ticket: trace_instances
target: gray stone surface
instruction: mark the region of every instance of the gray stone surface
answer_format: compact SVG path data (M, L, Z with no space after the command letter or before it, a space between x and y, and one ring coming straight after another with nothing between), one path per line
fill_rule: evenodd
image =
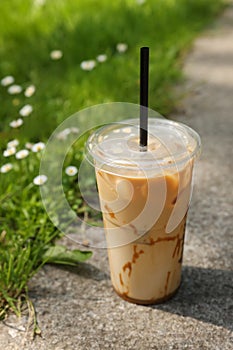
M155 306L139 306L122 301L111 288L106 251L96 250L92 259L76 268L62 268L46 265L30 282L30 295L36 309L39 325L42 331L41 337L37 336L33 342L30 338L31 319L25 316L18 320L15 316L9 317L6 322L0 324L0 349L11 350L15 349L38 350L120 349L197 349L226 350L233 349L233 288L232 221L233 205L232 201L233 117L233 8L232 5L207 33L197 40L191 53L185 62L186 84L181 88L187 92L182 102L181 110L174 118L186 123L198 131L202 137L203 147L202 155L196 166L194 192L189 216L184 255L183 280L181 287L175 297L166 303Z

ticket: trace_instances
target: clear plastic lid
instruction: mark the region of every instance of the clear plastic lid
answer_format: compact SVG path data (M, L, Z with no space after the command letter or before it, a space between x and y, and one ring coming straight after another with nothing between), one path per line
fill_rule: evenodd
M131 175L134 170L137 174L140 168L145 172L154 172L159 169L164 169L176 167L180 168L190 160L196 158L200 152L201 143L199 135L191 128L183 124L165 119L153 118L149 118L148 123L148 143L147 150L143 151L139 145L139 123L138 119L131 119L118 123L109 124L98 129L90 136L87 142L86 153L88 161L96 167L104 167L106 171L110 171L120 173L125 172L129 168Z

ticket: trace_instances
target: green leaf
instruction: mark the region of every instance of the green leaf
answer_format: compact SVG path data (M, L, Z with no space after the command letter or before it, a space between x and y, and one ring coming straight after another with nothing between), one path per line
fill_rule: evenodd
M68 249L64 246L59 245L55 245L55 246L49 248L45 253L42 258L45 263L61 264L74 266L81 262L83 262L90 258L92 256L92 252L91 251L71 250Z

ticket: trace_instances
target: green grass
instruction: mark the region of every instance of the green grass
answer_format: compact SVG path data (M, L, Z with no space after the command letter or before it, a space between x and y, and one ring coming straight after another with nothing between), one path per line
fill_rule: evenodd
M9 74L15 75L16 81L25 86L32 81L38 89L35 96L30 99L35 111L33 121L29 120L25 124L24 133L34 139L47 137L57 124L70 115L84 107L105 102L113 101L138 102L139 75L138 73L139 47L148 45L151 49L150 79L150 107L163 114L167 114L172 108L172 91L171 87L180 77L179 57L182 51L188 47L192 39L212 17L219 10L221 1L217 0L164 0L148 1L140 6L135 4L134 0L120 0L113 2L106 0L87 0L83 1L71 0L52 0L45 2L45 6L35 7L32 0L11 0L2 0L0 6L1 13L0 32L0 71L2 76ZM16 114L19 107L25 103L25 99L21 95L15 102L19 106L11 106L8 95L2 89L0 97L1 109L0 129ZM80 64L83 60L92 59L104 52L109 56L106 64L100 64L91 73L80 70ZM49 56L51 49L61 49L65 56L59 61L53 62ZM126 42L129 48L125 55L118 54L115 47L118 42Z
M19 315L21 309L17 307L18 303L18 299L22 293L27 293L27 282L45 262L73 265L86 260L91 256L91 252L83 250L82 251L76 250L70 251L61 246L55 245L55 239L63 236L56 228L49 219L42 204L40 194L39 187L33 183L33 179L38 175L41 152L37 153L31 152L29 156L20 160L10 160L14 168L7 173L0 174L0 186L1 190L0 195L0 319L4 317L6 312L9 307ZM64 176L63 185L68 200L73 208L80 215L82 215L83 205L80 196L79 190L73 179ZM67 161L74 163L78 166L81 158L81 151L75 153L69 154L63 168L68 165Z
M6 309L10 307L17 312L17 300L27 288L27 282L31 277L46 261L46 253L60 235L47 216L40 199L39 189L33 183L33 179L39 172L40 155L31 153L26 159L17 160L12 156L4 159L2 152L10 139L17 138L20 142L18 149L24 148L24 142L46 141L55 127L70 115L85 107L103 103L117 101L138 103L139 77L138 71L139 61L139 47L150 46L150 107L163 114L168 114L174 106L173 87L182 77L181 68L182 56L197 35L213 18L223 6L221 0L147 0L143 5L139 5L133 0L119 0L114 2L107 0L47 0L44 5L35 5L33 0L0 0L0 78L13 74L16 82L24 88L30 84L36 85L36 93L30 98L25 97L23 93L14 96L7 93L7 88L0 86L0 165L9 162L13 164L13 169L6 174L0 174L0 317L4 317ZM64 184L68 199L75 210L82 212L85 207L74 181L68 180L64 177ZM18 129L9 128L9 121L19 118L18 111L26 103L31 104L34 109L31 115L24 119L24 124ZM101 53L107 54L107 62L99 63L91 72L83 71L79 64L84 60L94 59ZM82 148L75 151L73 157L69 157L69 163L78 166L82 157ZM50 52L55 49L61 49L64 55L59 61L50 60ZM120 42L127 43L128 50L121 54L117 52L116 45ZM72 261L71 256L67 256L67 262ZM79 255L76 260L83 260ZM60 261L56 255L55 261ZM83 259L89 257L88 253Z

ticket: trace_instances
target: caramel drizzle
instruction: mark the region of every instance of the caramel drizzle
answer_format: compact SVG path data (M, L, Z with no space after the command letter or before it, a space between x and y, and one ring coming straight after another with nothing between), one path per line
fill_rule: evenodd
M136 263L137 259L139 259L140 255L144 253L144 251L142 249L138 251L137 250L137 245L134 245L133 248L134 251L133 252L132 261L127 262L122 268L123 272L127 272L125 271L128 270L128 277L130 277L132 272L132 265ZM121 294L123 296L127 296L129 292L129 287L125 286L124 284L123 280L122 275L120 272L119 275L120 284L121 284L123 288L124 286L127 288L127 291Z
M145 252L141 249L138 253L137 251L136 248L137 250L137 245L134 245L134 252L132 260L132 264L133 262L135 264L137 259L141 256L140 255L144 253Z
M129 292L129 288L127 286L126 290L127 289L126 291L120 294L120 292L118 292L123 298L124 296L127 297ZM122 274L120 272L119 274L119 278L121 286L124 287L124 283L122 278Z
M132 272L132 264L135 264L137 260L140 256L140 255L144 253L145 252L141 249L140 251L137 251L137 245L134 245L133 247L134 251L132 259L133 260L128 262L122 267L124 273L127 269L129 270L128 275L128 277L130 277Z
M105 208L112 219L116 219L116 217L113 211L109 208L107 204L103 207Z
M123 267L123 272L124 272L128 269L129 270L128 275L130 277L132 270L132 263L131 262L127 262Z
M178 257L179 253L181 244L181 241L184 240L179 238L179 237L177 237L177 241L172 257L174 258L176 254Z
M165 295L167 295L167 293L168 285L171 273L172 272L168 271L167 276L165 287Z
M178 262L180 263L182 262L183 254L184 241L184 237L180 238L178 233L176 236L170 237L159 237L155 240L151 237L149 237L149 245L153 245L157 243L168 241L173 241L177 240L172 257L175 258L175 256L179 257L179 253L181 253L180 256L180 258Z
M166 241L173 241L177 239L179 239L179 233L178 235L171 237L170 236L164 237L159 237L155 240L151 237L149 238L150 240L149 244L151 245L155 245L154 244Z
M123 274L119 273L120 284L123 286L124 286L123 279L122 280L122 275Z

